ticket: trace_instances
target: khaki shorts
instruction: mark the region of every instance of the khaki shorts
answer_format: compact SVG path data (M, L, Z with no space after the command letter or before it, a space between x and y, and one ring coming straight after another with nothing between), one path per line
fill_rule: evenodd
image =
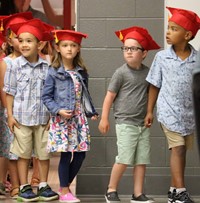
M168 148L170 149L174 147L181 146L186 146L186 149L191 149L193 148L194 138L194 134L186 135L188 136L183 136L179 133L168 130L166 127L161 124L162 129L165 134L168 141Z
M124 164L129 165L133 165L150 164L150 133L149 129L144 127L125 124L116 124L117 144L118 150L118 154L116 157L116 163Z
M20 125L20 129L19 129L16 127L14 127L14 139L12 144L11 145L11 149L10 151L15 154L22 158L26 159L30 159L32 155L33 151L34 151L35 158L36 157L40 160L47 160L51 157L50 156L47 151L47 147L48 131L45 130L46 126L47 125L29 126Z

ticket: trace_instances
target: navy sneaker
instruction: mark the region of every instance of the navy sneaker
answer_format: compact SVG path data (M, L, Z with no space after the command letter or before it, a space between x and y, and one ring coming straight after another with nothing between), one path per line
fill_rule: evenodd
M56 200L60 197L59 196L56 192L52 191L52 190L49 185L45 185L47 186L40 188L42 189L38 189L37 195L39 196L39 200L42 201L49 201Z
M17 201L24 202L31 202L38 201L39 199L39 198L33 191L31 185L28 185L24 186L22 190L21 189L18 195L17 200Z

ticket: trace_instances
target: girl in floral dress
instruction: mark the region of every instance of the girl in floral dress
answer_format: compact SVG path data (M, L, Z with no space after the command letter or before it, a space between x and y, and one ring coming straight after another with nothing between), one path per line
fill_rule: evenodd
M45 105L51 113L50 127L47 150L50 152L61 152L60 162L58 170L60 182L60 196L59 200L62 202L80 202L80 200L73 195L70 190L69 187L80 168L86 155L86 151L90 151L90 133L84 104L83 95L85 95L86 103L89 104L91 111L89 115L93 121L98 118L98 114L95 110L90 96L88 90L88 76L87 71L80 56L80 46L82 38L86 38L88 35L70 30L55 30L53 33L55 37L55 47L56 53L52 60L52 63L45 81L44 89L42 98Z

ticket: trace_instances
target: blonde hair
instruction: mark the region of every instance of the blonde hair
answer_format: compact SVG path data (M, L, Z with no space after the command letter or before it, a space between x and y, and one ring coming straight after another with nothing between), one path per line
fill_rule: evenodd
M54 49L53 54L51 66L55 68L57 68L61 67L62 63L62 59L61 54ZM74 67L78 66L84 69L85 72L87 72L87 70L86 66L85 66L82 58L81 55L80 50L75 57L73 61L73 65ZM55 45L59 45L59 41L58 43Z

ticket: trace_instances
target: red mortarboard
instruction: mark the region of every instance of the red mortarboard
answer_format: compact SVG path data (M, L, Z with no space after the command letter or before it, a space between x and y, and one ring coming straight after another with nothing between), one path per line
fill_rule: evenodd
M128 39L133 39L137 40L140 45L146 50L150 50L159 49L160 47L153 39L145 28L134 26L135 27L131 27L121 30L115 32L115 33L120 40L124 43L125 40Z
M54 34L55 42L58 43L58 41L63 40L69 40L75 42L79 44L81 44L82 38L87 38L88 35L83 33L71 30L53 30L52 33Z
M22 33L27 32L32 34L40 41L48 41L52 39L53 39L50 34L50 31L55 29L54 28L54 27L45 23L38 19L34 19L21 23L19 23L10 25L10 29L17 35L19 36Z
M33 19L33 16L31 12L21 12L23 13L18 13L10 15L3 19L3 25L4 33L3 31L4 35L5 35L8 28L10 28L10 25L18 23L26 22L28 20Z
M170 12L172 15L169 21L171 21L179 25L185 29L185 30L190 31L192 32L193 36L195 36L197 32L200 28L200 19L197 14L191 11L177 8L167 7L166 7Z
M2 45L5 41L5 38L3 34L0 32L0 49Z

